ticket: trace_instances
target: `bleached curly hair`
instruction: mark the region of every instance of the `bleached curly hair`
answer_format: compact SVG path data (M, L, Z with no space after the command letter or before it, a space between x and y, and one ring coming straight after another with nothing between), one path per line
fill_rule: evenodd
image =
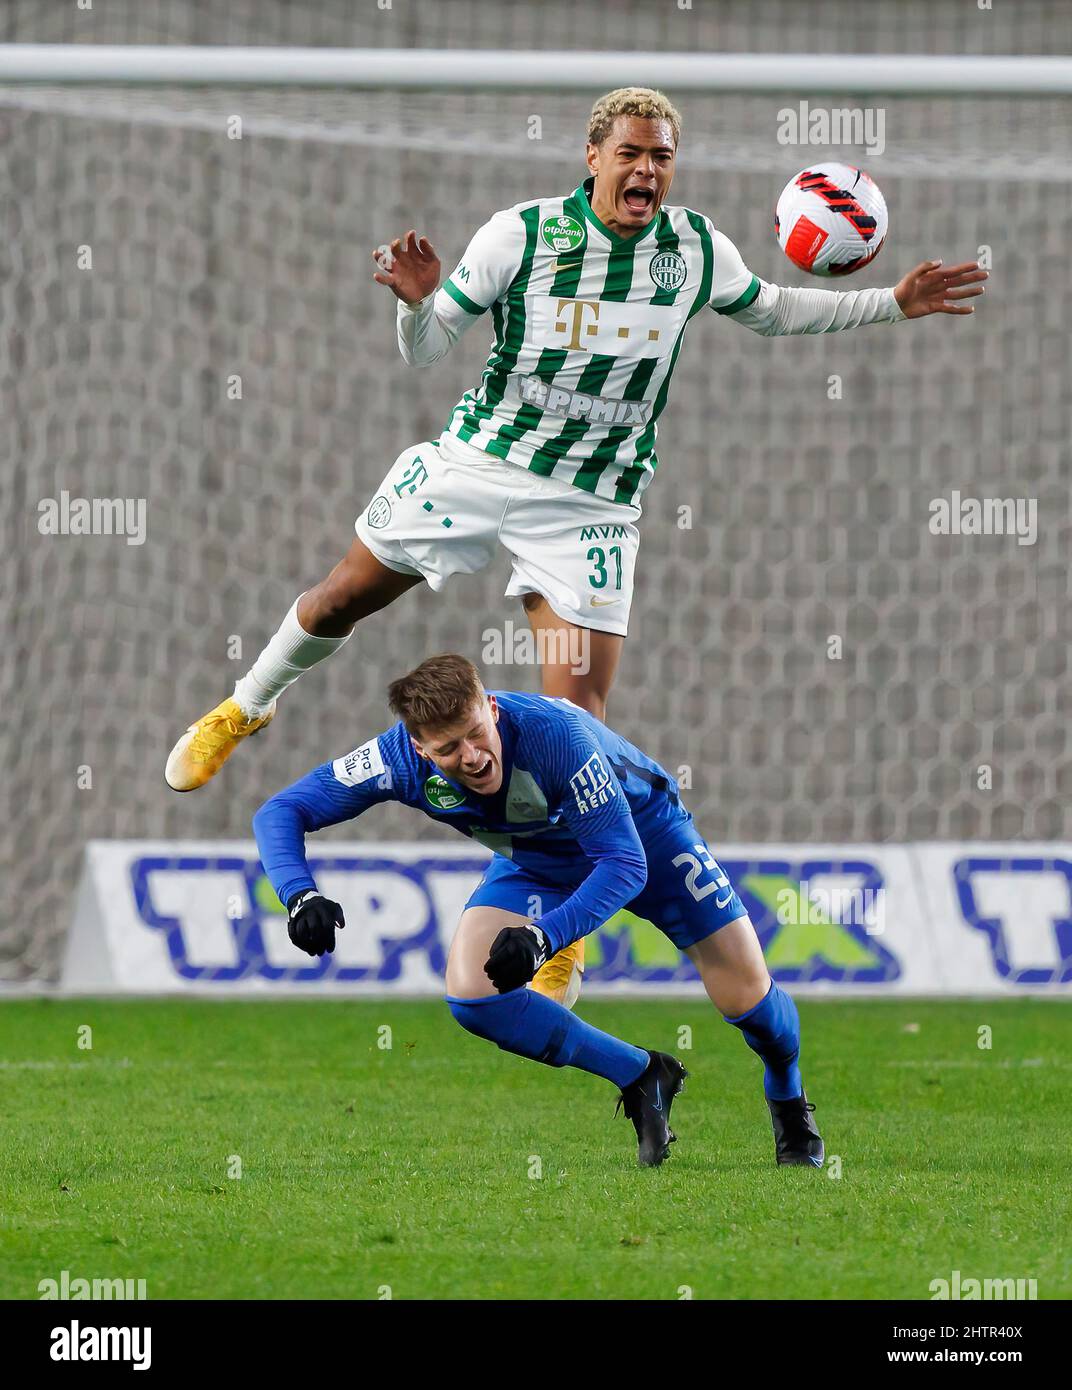
M592 144L601 145L610 133L617 117L621 115L664 120L670 124L673 133L675 149L679 143L682 123L680 114L667 97L657 90L641 87L624 87L606 93L595 102L589 119L587 139Z

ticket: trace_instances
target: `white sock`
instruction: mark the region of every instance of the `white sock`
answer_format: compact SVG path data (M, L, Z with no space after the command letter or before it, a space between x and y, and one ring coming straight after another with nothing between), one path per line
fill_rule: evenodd
M351 634L337 639L310 635L300 625L297 614L300 595L274 635L258 657L249 672L236 683L233 697L247 717L259 717L265 714L273 701L307 670L332 654L348 640Z

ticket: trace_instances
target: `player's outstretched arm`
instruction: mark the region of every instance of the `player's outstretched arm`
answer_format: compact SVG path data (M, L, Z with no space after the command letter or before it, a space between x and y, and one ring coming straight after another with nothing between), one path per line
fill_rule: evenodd
M437 289L441 278L441 263L431 243L411 229L404 236L374 249L371 255L379 268L373 277L376 282L388 286L402 303L414 306Z
M439 287L440 263L430 243L411 230L404 237L372 252L379 268L374 278L393 289L397 297L397 334L400 353L407 365L423 367L439 361L470 326L498 300L503 300L522 262L528 233L524 222L513 209L497 213L476 231L455 271Z
M903 277L892 292L905 318L913 319L940 313L962 315L974 313L974 307L961 302L983 294L982 282L988 278L988 272L980 268L977 262L966 262L947 268L939 261L924 261Z
M397 338L400 354L407 365L420 367L433 365L446 354L473 320L444 290L438 290L442 265L430 242L411 229L402 238L376 248L371 255L379 268L373 277L376 281L391 288L397 297Z
M310 922L320 912L314 901L320 896L307 861L305 843L306 835L322 828L354 819L375 803L396 798L396 781L390 765L381 755L382 738L330 763L321 765L265 802L253 816L253 829L263 867L279 899L290 911L292 940L308 951L309 947L296 940L294 933L296 905L304 906ZM297 904L302 897L308 897L307 904Z
M891 323L938 313L970 314L973 307L962 302L983 294L982 283L989 275L974 262L961 263L945 270L937 260L921 263L894 287L841 291L808 287L784 287L762 281L747 268L736 246L723 234L712 228L715 271L712 284L711 308L764 337L834 332L875 323Z
M935 263L927 262L916 268L895 287L846 291L778 286L763 282L752 303L728 315L731 319L766 337L834 332L875 323L891 323L938 313L970 314L974 309L957 301L983 294L981 283L988 275L971 262L943 273Z

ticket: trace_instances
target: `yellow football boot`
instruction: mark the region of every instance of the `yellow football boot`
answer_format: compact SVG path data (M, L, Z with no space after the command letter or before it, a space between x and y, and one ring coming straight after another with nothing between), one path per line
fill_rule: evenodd
M276 707L274 701L267 714L258 718L249 718L232 698L228 697L187 729L171 751L165 769L165 780L174 791L187 792L201 787L215 775L243 738L264 728L275 715Z
M530 985L532 989L572 1009L576 1002L580 992L584 967L584 939L581 938L557 953L538 970Z

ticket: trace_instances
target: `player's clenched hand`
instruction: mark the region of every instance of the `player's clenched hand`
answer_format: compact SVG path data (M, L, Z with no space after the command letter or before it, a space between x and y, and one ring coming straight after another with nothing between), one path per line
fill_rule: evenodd
M940 261L928 261L920 264L903 278L894 289L895 300L907 318L917 318L935 313L970 314L974 312L973 307L958 302L984 294L980 282L988 279L988 272L980 269L976 262L963 263L946 269Z
M305 890L294 895L288 902L288 934L293 944L310 955L318 957L335 950L335 930L343 928L345 924L343 911L340 905L311 890Z
M416 304L439 286L441 263L431 243L424 237L418 238L415 230L408 230L403 239L398 239L374 249L371 255L379 268L373 277L377 282L389 286L400 299L407 303Z
M492 944L484 970L499 993L503 993L516 989L529 982L551 954L544 933L532 924L521 927L507 927L501 930Z

